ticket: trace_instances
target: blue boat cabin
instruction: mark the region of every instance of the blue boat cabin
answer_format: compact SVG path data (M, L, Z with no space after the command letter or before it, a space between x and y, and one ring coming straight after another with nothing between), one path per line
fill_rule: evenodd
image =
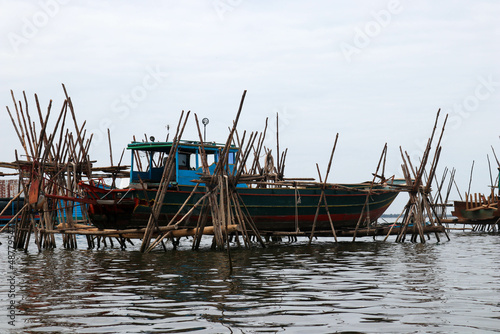
M172 148L173 142L133 142L126 147L131 151L131 160L130 183L133 184L143 183L152 184L159 184L161 180L166 162ZM188 141L181 141L175 153L175 174L171 181L172 184L185 185L194 185L197 183L191 181L198 179L201 173L203 173L202 164L202 158L200 155L200 142ZM210 143L203 143L210 174L214 172L220 154L224 148L224 144ZM228 165L231 172L233 172L235 156L239 149L233 145L229 152L228 161Z

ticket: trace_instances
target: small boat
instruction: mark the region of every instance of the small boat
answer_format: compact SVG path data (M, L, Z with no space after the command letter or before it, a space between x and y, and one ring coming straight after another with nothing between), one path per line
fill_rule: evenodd
M259 231L311 231L313 223L322 191L324 190L330 216L336 229L354 228L362 216L371 222L375 221L383 214L399 193L400 188L385 179L382 183L367 182L355 184L323 184L311 182L276 182L275 186L269 182L239 183L234 187L243 205ZM119 229L142 228L147 225L162 177L166 160L174 146L174 142L133 142L126 147L131 151L130 183L126 188L112 189L97 181L83 182L79 183L85 194L80 201L88 204L88 213L92 222L96 227L104 229ZM207 190L207 185L201 182L201 177L208 174L202 167L202 158L209 163L209 172L213 174L221 153L224 148L223 144L189 141L180 141L175 152L175 169L169 183L158 220L160 226L167 225L183 206L181 214L185 214L200 200ZM201 208L195 207L178 228L190 228L196 226ZM316 230L330 230L329 217L323 205L317 218ZM234 173L239 148L230 146L226 169L229 174ZM201 155L203 145L204 156Z
M12 198L0 198L0 213L2 213L2 215L0 215L0 227L2 227L10 221L11 221L13 217L17 214L23 205L24 203L24 197L23 199L22 197L17 200L12 201L11 202ZM38 216L34 217L38 219Z
M497 201L492 203L481 203L479 204L469 203L465 201L454 201L454 210L450 213L460 221L485 222L489 221L494 222L500 218L500 212L498 208L498 198Z
M473 223L477 222L484 223L500 223L500 199L498 195L495 195L495 192L492 186L490 195L478 194L466 194L466 201L454 201L454 211L450 212L459 222L469 222ZM499 180L498 189L500 194L500 182ZM498 168L499 172L499 178L500 176L500 168Z

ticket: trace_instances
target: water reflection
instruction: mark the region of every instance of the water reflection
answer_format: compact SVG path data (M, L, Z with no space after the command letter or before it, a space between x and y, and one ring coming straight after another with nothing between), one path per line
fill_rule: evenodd
M500 290L499 274L494 270L500 263L496 236L485 237L457 234L450 243L398 244L378 241L333 243L319 240L310 247L305 242L262 248L232 250L233 272L229 271L228 254L204 249L195 253L189 250L158 252L143 255L136 249L123 251L116 249L94 250L54 250L18 255L19 286L18 331L22 327L31 332L72 330L79 333L126 332L188 332L195 331L240 333L289 331L294 332L339 332L356 330L360 332L409 332L429 330L446 332L492 329L498 319L499 305L491 293ZM473 272L476 285L468 284ZM472 312L464 319L466 309ZM471 239L477 244L471 247Z

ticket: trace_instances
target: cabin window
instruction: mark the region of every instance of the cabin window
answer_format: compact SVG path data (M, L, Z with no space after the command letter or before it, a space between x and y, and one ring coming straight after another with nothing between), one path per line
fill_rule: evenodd
M148 182L159 182L162 176L164 167L164 163L166 159L166 155L163 153L136 150L132 151L133 163L132 171L131 176L131 182L139 182L140 180Z
M208 166L209 166L216 162L215 159L215 154L209 152L208 151L206 155Z
M179 169L191 169L191 154L183 153L178 153L178 163Z
M149 170L151 160L151 152L143 151L133 151L132 155L133 154L135 153L134 165L133 167L134 171L143 172L145 172Z
M234 161L235 157L234 152L230 152L228 155L228 164L234 164Z

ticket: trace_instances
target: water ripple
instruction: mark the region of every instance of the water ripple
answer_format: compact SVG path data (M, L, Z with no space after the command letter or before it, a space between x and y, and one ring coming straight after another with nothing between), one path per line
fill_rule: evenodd
M233 271L231 275L226 253L210 251L207 245L202 251L192 252L188 241L178 251L158 252L142 255L137 248L125 250L109 249L89 251L82 249L70 251L59 249L37 253L17 253L16 262L17 313L15 330L0 323L0 331L40 333L53 332L96 333L170 333L195 332L228 333L281 332L302 333L306 331L317 333L346 332L394 333L407 332L475 332L496 331L500 315L500 304L498 300L500 285L498 268L500 263L498 235L455 233L451 242L420 244L399 244L377 241L335 244L329 241L320 241L309 247L305 241L266 248L232 249ZM1 306L5 311L8 288L0 284ZM0 279L6 280L7 262L3 257L0 261Z

